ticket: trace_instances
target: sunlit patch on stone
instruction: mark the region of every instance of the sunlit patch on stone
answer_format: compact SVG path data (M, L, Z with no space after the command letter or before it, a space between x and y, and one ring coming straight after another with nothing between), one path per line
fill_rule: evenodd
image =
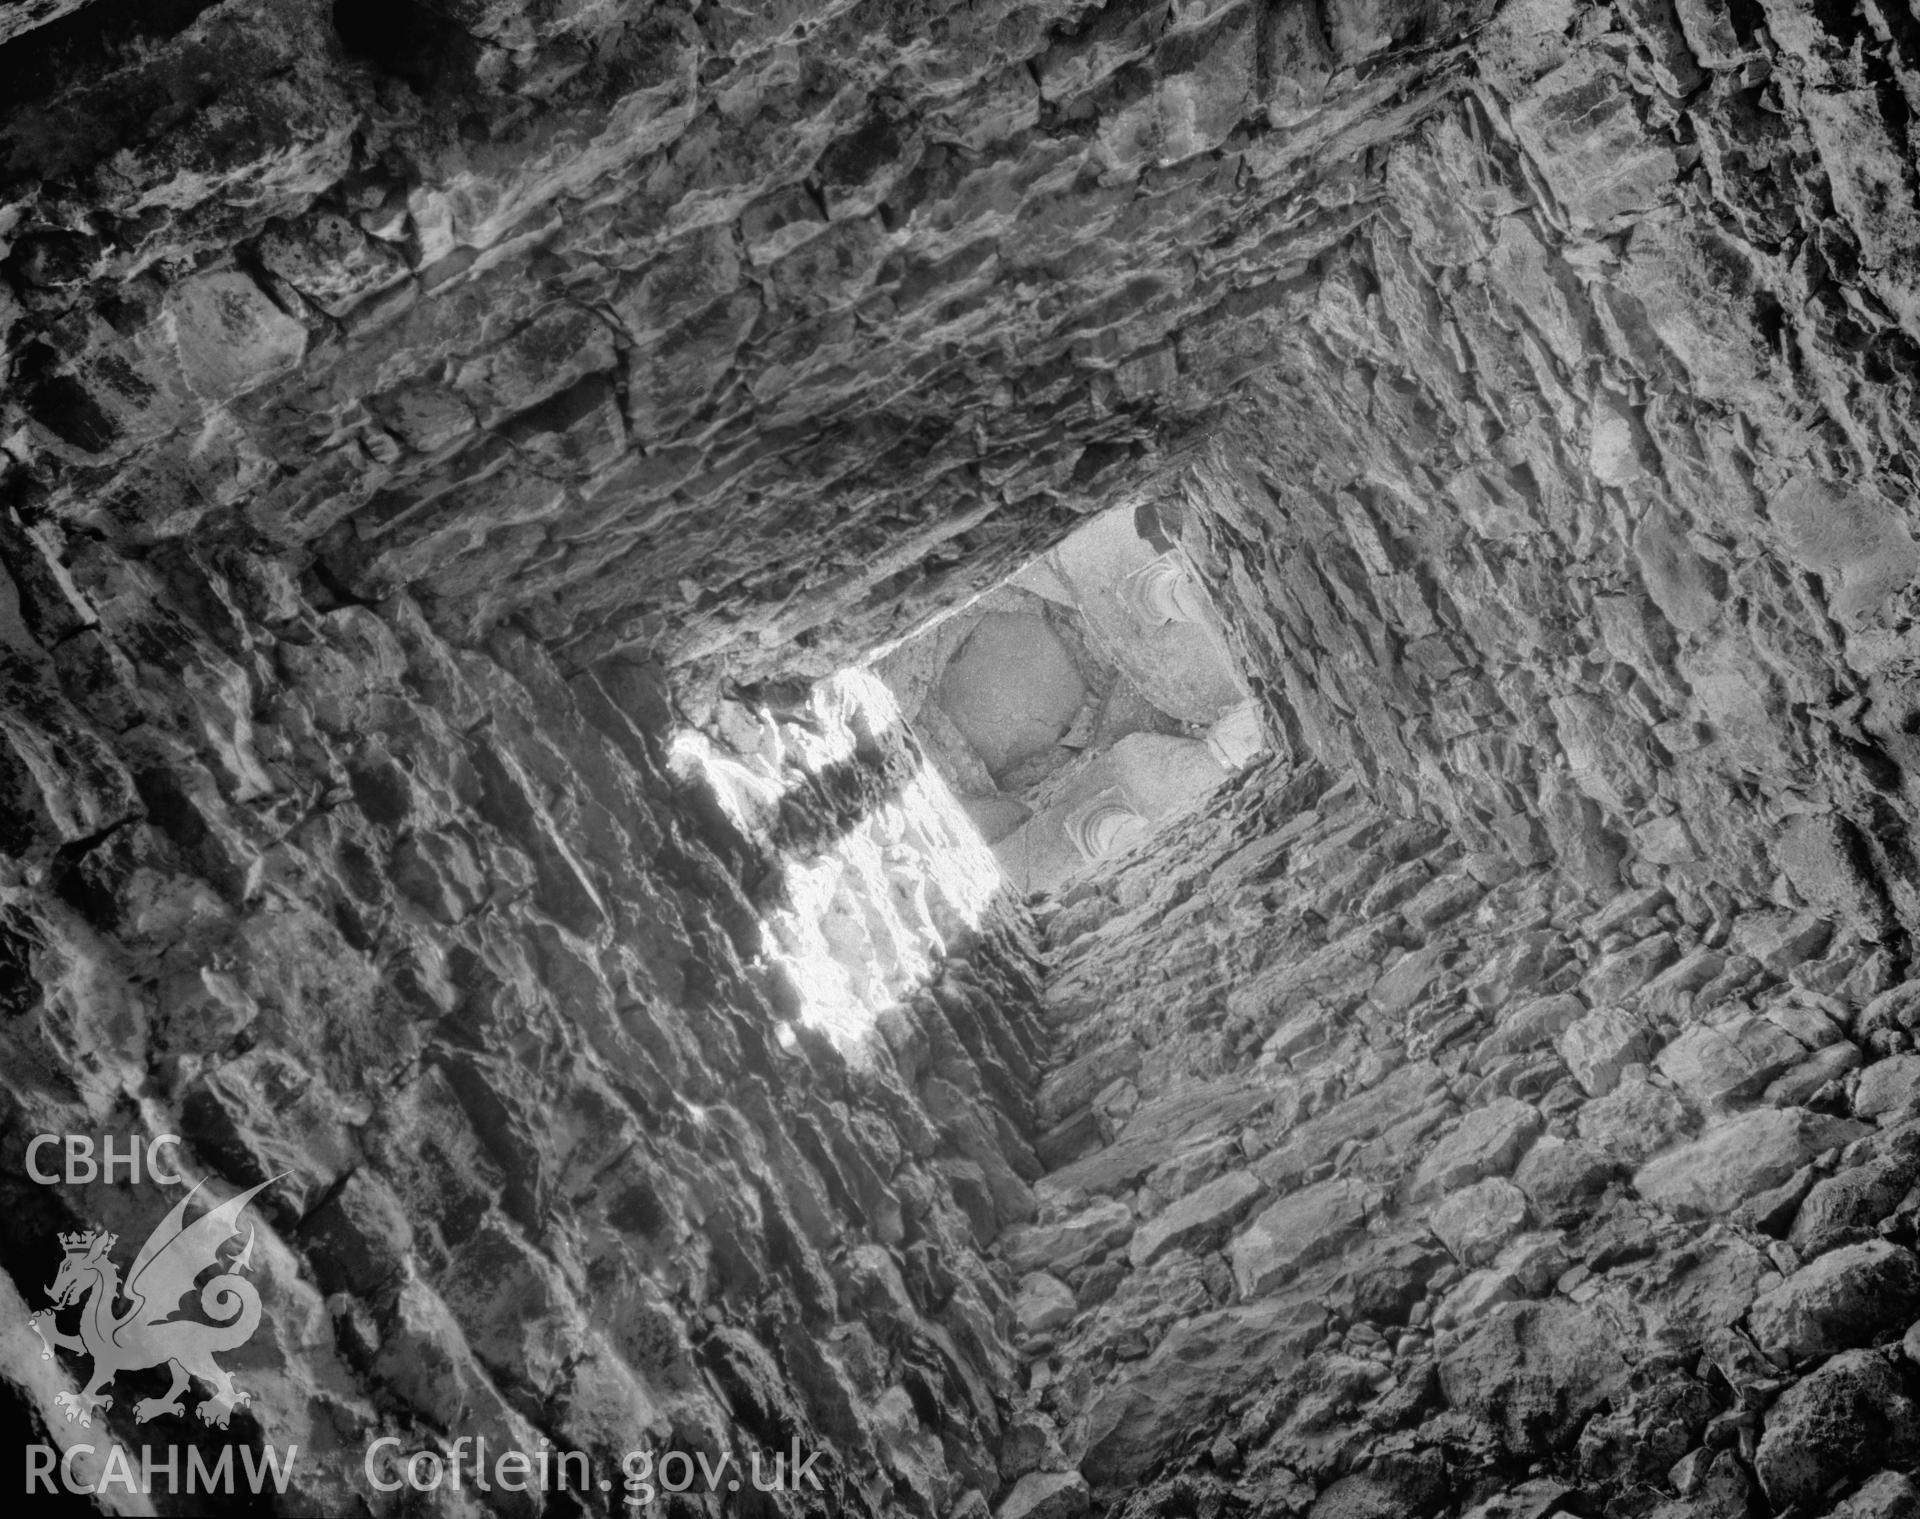
M783 900L766 914L767 953L796 994L798 1024L824 1035L851 1058L860 1058L878 1015L929 981L942 958L961 949L1006 880L993 853L944 780L923 763L903 786L812 857L783 857ZM794 771L816 776L853 758L863 742L903 728L893 695L879 679L864 670L849 670L817 683L804 723L761 723L757 748L731 754L704 734L685 730L674 739L670 758L678 775L705 781L737 825L756 836L770 830ZM788 1049L799 1040L793 1024L781 1024L775 1039Z

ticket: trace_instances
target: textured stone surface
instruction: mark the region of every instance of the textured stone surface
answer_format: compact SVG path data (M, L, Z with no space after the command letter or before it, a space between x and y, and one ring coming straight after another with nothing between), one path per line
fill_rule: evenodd
M1765 1353L1797 1360L1872 1343L1892 1330L1903 1330L1920 1306L1920 1265L1908 1251L1879 1240L1841 1248L1812 1261L1756 1300L1749 1317L1756 1342Z
M1062 1282L1046 1272L1036 1272L1022 1279L1014 1304L1016 1320L1023 1335L1030 1337L1058 1327L1070 1321L1076 1309L1074 1293Z
M1303 1268L1339 1251L1364 1223L1373 1199L1363 1184L1343 1179L1320 1184L1277 1202L1257 1216L1232 1245L1231 1261L1241 1296L1258 1297L1295 1276Z
M1420 839L1354 789L1296 770L1282 789L1284 811L1256 789L1171 831L1157 855L1052 911L1045 932L1063 950L1047 992L1071 1048L1106 1049L1122 1030L1140 1060L1130 1080L1187 1087L1197 1122L1164 1167L1224 1179L1245 1168L1278 1194L1222 1245L1209 1234L1192 1266L1146 1268L1139 1295L1122 1277L1099 1309L1047 1352L1041 1407L1054 1407L1101 1501L1144 1481L1160 1450L1164 1483L1197 1481L1225 1458L1196 1436L1183 1466L1176 1435L1152 1435L1145 1370L1095 1375L1090 1398L1074 1371L1105 1346L1131 1357L1194 1324L1218 1323L1221 1283L1253 1307L1318 1292L1334 1324L1231 1436L1245 1470L1271 1461L1314 1473L1322 1504L1397 1502L1318 1455L1316 1418L1370 1430L1405 1398L1478 1413L1531 1460L1558 1446L1576 1483L1664 1482L1683 1457L1699 1452L1676 1509L1741 1515L1762 1490L1738 1452L1704 1445L1707 1421L1729 1411L1714 1387L1630 1399L1631 1366L1654 1345L1695 1346L1749 1381L1780 1375L1748 1349L1741 1363L1721 1337L1750 1325L1780 1352L1803 1331L1809 1357L1893 1338L1903 1326L1904 1290L1815 1291L1811 1283L1857 1285L1849 1256L1767 1256L1769 1241L1792 1231L1802 1201L1820 1197L1800 1238L1889 1224L1906 1193L1907 1140L1835 1112L1771 1107L1751 1088L1698 1105L1652 1063L1624 1062L1612 1091L1589 1098L1560 1059L1559 1042L1587 1013L1579 996L1522 997L1494 1016L1469 1010L1468 988L1650 942L1684 943L1690 928L1668 890L1634 889L1597 902L1547 868L1460 896L1484 905L1419 929L1444 882L1474 879L1450 843ZM1848 1047L1851 1010L1720 954L1714 975L1741 975L1752 1005L1736 1013L1804 1049ZM1220 1033L1182 1018L1167 992L1259 964L1239 981ZM1125 1136L1060 1172L1128 1194ZM1896 1289L1913 1270L1905 1243L1873 1241L1866 1260ZM1270 1105L1225 1101L1237 1061L1268 1073ZM1655 1058L1684 1032L1630 1013L1637 1054ZM1805 932L1764 909L1742 942L1762 945ZM1423 843L1419 892L1378 892ZM1289 949L1275 958L1262 928L1277 908L1294 929ZM1393 937L1405 951L1361 961L1346 948ZM1881 1178L1852 1201L1833 1188L1852 1176ZM1203 950L1181 925L1204 916L1211 926ZM1105 1459L1119 1450L1128 1476L1106 1477ZM1121 1409L1131 1420L1119 1440L1105 1433Z
M1863 1118L1875 1118L1901 1110L1920 1093L1920 1054L1901 1054L1876 1064L1872 1070L1863 1074L1855 1088L1854 1111Z
M118 13L90 49L82 15L23 34L2 131L18 186L1 202L0 236L24 233L25 316L5 350L29 370L8 415L38 483L78 510L104 473L107 492L158 488L152 512L182 532L192 525L319 541L320 561L359 593L427 583L451 626L482 630L512 615L583 657L618 645L745 661L761 635L865 648L924 602L978 584L1052 539L1105 484L1164 451L1243 364L1239 336L1290 299L1262 242L1282 225L1302 257L1351 228L1344 202L1290 219L1284 203L1318 178L1317 156L1360 152L1381 135L1368 108L1396 99L1401 118L1432 97L1439 76L1418 48L1366 83L1270 63L1248 3L1150 16L1137 7L996 2L929 26L937 13L831 0L774 9L408 7L396 22L371 6L164 6L145 24ZM1317 77L1300 152L1246 156L1273 102ZM874 506L911 500L910 522L813 508L823 488ZM84 294L86 280L132 281L129 302L103 312ZM1399 41L1438 39L1440 18L1410 12ZM236 119L272 124L251 148L221 136ZM311 334L324 340L297 381L281 377ZM192 274L202 252L239 255L235 268ZM767 524L751 544L732 530L743 507ZM1203 268L1179 251L1225 233ZM1355 60L1388 48L1390 30L1370 34Z
M1910 1464L1920 1453L1920 1412L1884 1356L1868 1350L1850 1350L1826 1362L1801 1382L1787 1390L1769 1410L1755 1460L1756 1470L1770 1500L1781 1507L1814 1499L1836 1481L1889 1461Z
M1232 1171L1179 1200L1137 1230L1129 1246L1129 1259L1136 1268L1146 1266L1170 1249L1189 1249L1223 1236L1256 1204L1265 1191L1261 1184L1246 1171Z
M1557 1049L1571 1074L1589 1096L1604 1096L1618 1086L1622 1070L1628 1065L1643 1063L1652 1052L1652 1037L1643 1022L1620 1008L1598 1008L1570 1026L1561 1037Z
M1816 1154L1860 1136L1860 1125L1800 1110L1753 1110L1649 1163L1635 1174L1635 1187L1646 1197L1676 1209L1710 1215L1725 1214L1759 1191L1780 1184Z
M1743 1017L1720 1026L1692 1028L1659 1054L1657 1067L1696 1104L1715 1107L1757 1093L1807 1054L1806 1047L1769 1020Z
M1517 1186L1501 1178L1490 1178L1468 1187L1448 1198L1431 1215L1430 1224L1437 1236L1463 1265L1476 1266L1490 1262L1509 1238L1525 1224L1529 1210L1527 1195Z
M797 1004L765 954L784 928L762 891L799 867L777 839L814 835L856 846L890 811L891 849L913 858L933 841L891 798L913 758L902 735L879 733L837 792L809 788L806 754L844 715L818 706L774 744L799 791L774 816L735 821L673 780L642 722L659 689L635 666L569 679L524 638L461 651L436 637L410 602L318 612L264 564L201 569L210 600L186 617L153 576L118 567L94 587L116 640L159 660L126 699L206 713L203 762L176 736L139 761L153 805L60 866L33 933L36 1000L8 1025L15 1051L78 1040L96 1045L98 1097L33 1098L27 1132L94 1129L86 1103L145 1088L148 1060L164 1071L157 1131L189 1134L191 1177L284 1178L263 1197L261 1248L278 1252L245 1386L261 1437L308 1452L296 1504L334 1513L358 1502L357 1433L420 1417L524 1447L539 1409L553 1439L613 1462L643 1429L659 1440L712 1440L742 1461L806 1428L835 1428L833 1489L855 1504L890 1502L895 1468L915 1471L913 1506L934 1513L990 1477L999 1417L987 1390L1011 1373L1011 1295L975 1242L1022 1218L1025 1106L1042 1043L1031 951L1018 912L946 928L971 953L916 987L885 1025L839 1041L818 1029L777 1037ZM166 1199L122 1180L76 1189L69 1206L143 1239ZM49 1190L14 1181L23 1220L7 1269L40 1282L61 1215ZM887 932L939 938L946 902L926 885ZM123 938L109 978L67 893L79 893ZM932 1357L918 1377L933 1423L897 1392L910 1354ZM767 1293L787 1306L772 1322L756 1317ZM8 1056L11 1083L38 1067Z
M1896 1519L1899 1515L1913 1511L1920 1502L1920 1488L1908 1477L1898 1472L1886 1471L1877 1475L1832 1511L1832 1519Z
M1150 1470L1158 1458L1169 1430L1199 1417L1239 1396L1247 1387L1301 1359L1316 1339L1319 1310L1285 1299L1200 1315L1178 1326L1148 1358L1097 1397L1086 1415L1086 1447L1079 1464L1104 1486L1123 1484Z
M1508 1097L1474 1111L1421 1162L1414 1176L1412 1195L1416 1198L1437 1196L1490 1175L1509 1174L1542 1126L1540 1115L1531 1105Z
M1595 1408L1625 1388L1627 1367L1603 1326L1584 1314L1563 1305L1508 1304L1494 1311L1487 1321L1441 1361L1440 1376L1449 1401L1487 1417L1512 1449L1552 1448L1572 1437Z
M1790 1242L1811 1256L1867 1233L1897 1209L1916 1176L1912 1158L1888 1157L1869 1160L1816 1183L1806 1194L1793 1219Z
M1077 1519L1088 1511L1087 1485L1078 1472L1060 1473L1032 1473L1021 1478L995 1511L999 1519Z
M357 1459L375 1433L587 1449L828 1450L825 1513L1069 1512L1743 1515L1898 1505L1919 1454L1910 1389L1889 1350L1911 1279L1915 734L1916 33L1902 8L1684 3L1308 6L1247 0L593 5L42 2L0 12L0 1187L11 1220L0 1261L26 1298L82 1223L143 1237L172 1193L111 1181L42 1188L21 1179L31 1134L168 1132L216 1193L289 1172L258 1211L267 1313L240 1378L254 1398L231 1438L303 1447L287 1512L355 1512ZM919 817L915 740L804 688L1000 579L1099 506L1148 523L1200 568L1275 753L1122 861L1040 904L962 902L941 831ZM0 1365L36 1438L52 1371L16 1333ZM137 1444L129 1395L103 1427Z

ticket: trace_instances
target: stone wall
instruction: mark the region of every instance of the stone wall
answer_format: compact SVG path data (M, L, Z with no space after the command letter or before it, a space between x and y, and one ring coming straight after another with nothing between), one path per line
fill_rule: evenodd
M1887 7L1527 0L1487 7L1248 0L708 4L96 0L14 7L0 29L0 1184L14 1219L0 1257L29 1307L64 1229L152 1227L152 1189L23 1181L30 1135L174 1132L217 1191L291 1172L260 1205L269 1322L234 1369L254 1398L222 1436L307 1450L295 1511L351 1509L367 1441L514 1443L826 1451L830 1511L1073 1515L1088 1499L1137 1512L1404 1515L1904 1513L1920 1391L1893 1344L1913 1314L1913 740L1914 24ZM814 1036L770 946L798 870L880 813L921 764L910 736L853 729L824 769L777 759L821 747L803 685L1001 577L1092 509L1170 496L1285 753L1106 876L1045 905L1045 945L1004 901L856 1048ZM750 826L669 761L689 722L756 763L774 810ZM0 1338L10 1387L43 1386L33 1340Z
M1296 760L1053 919L1049 996L1073 1057L1041 1089L1042 1219L1008 1244L1029 1362L1028 1396L1103 1501L1144 1513L1211 1505L1279 1513L1901 1513L1914 1504L1914 1372L1895 1346L1914 1314L1909 958L1914 906L1909 478L1911 295L1897 224L1912 185L1862 143L1904 141L1905 22L1845 56L1857 33L1776 7L1762 15L1639 8L1624 13L1509 10L1477 42L1479 82L1377 157L1381 211L1314 266L1316 278L1201 456L1164 485L1187 504L1187 549L1212 568L1244 661Z
M10 289L0 302L10 492L19 511L79 522L112 542L231 536L285 550L333 596L370 598L410 586L438 625L465 638L514 616L575 667L616 647L726 662L733 673L827 673L957 594L1015 569L1121 481L1141 476L1251 367L1305 261L1362 217L1365 150L1417 116L1439 87L1427 50L1459 24L1449 7L1386 7L1324 37L1311 12L1243 0L921 6L882 0L740 5L246 3L139 6L101 2L6 45L0 233Z
M982 1251L1004 1224L1030 1215L1029 1097L1040 1045L1029 933L1017 903L999 902L851 1052L798 1023L795 986L763 951L793 871L885 804L920 765L907 735L842 728L843 764L771 772L775 810L763 826L740 828L703 783L669 774L657 676L617 663L566 678L533 642L503 632L483 650L448 646L407 599L318 612L270 560L161 551L139 565L77 542L57 557L43 535L8 540L19 614L11 619L0 718L12 748L4 891L5 1013L0 1025L0 1202L13 1220L0 1247L25 1311L43 1308L64 1231L111 1227L129 1260L172 1199L149 1184L34 1185L24 1154L32 1135L180 1135L186 1175L236 1189L278 1177L257 1205L263 1328L224 1361L250 1399L223 1429L133 1423L135 1397L162 1391L124 1374L90 1432L41 1415L59 1439L180 1440L301 1449L285 1513L391 1511L362 1472L367 1449L389 1434L408 1452L484 1436L493 1450L580 1449L605 1473L646 1444L750 1461L800 1443L836 1511L947 1513L969 1489L994 1490L1009 1311ZM39 1343L14 1324L0 1370L29 1386ZM904 876L937 870L908 835Z
M1813 113L1795 114L1841 64L1826 33L1733 43L1695 68L1677 21L1638 14L1612 50L1535 41L1537 79L1483 84L1385 155L1389 205L1321 265L1323 276L1185 487L1210 508L1203 540L1240 610L1241 647L1301 753L1366 774L1407 805L1432 808L1467 846L1553 861L1595 888L1636 879L1636 866L1670 867L1702 889L1820 909L1905 954L1920 887L1908 820L1915 804L1911 578L1920 559L1909 524L1913 336L1894 270L1869 250L1886 231L1846 188L1849 162Z
M1720 916L1683 885L1594 890L1547 866L1519 869L1312 767L1242 780L1228 802L1064 901L1050 917L1048 1011L1064 1055L1037 1091L1040 1216L998 1245L1012 1272L1026 1384L1014 1422L1083 1476L1032 1478L1035 1501L1084 1481L1108 1511L1341 1515L1826 1514L1830 1497L1889 1467L1844 1514L1894 1516L1920 1498L1907 1476L1920 1452L1914 1371L1898 1344L1920 1307L1920 1268L1912 1252L1920 1171L1920 1067L1907 1026L1915 984L1896 984L1890 958L1813 915L1774 909Z

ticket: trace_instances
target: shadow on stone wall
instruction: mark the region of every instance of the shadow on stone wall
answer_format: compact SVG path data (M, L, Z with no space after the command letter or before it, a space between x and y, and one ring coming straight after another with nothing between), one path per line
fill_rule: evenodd
M641 1443L746 1458L801 1441L838 1505L942 1513L969 1488L994 1491L1009 1309L985 1245L1032 1209L1026 1111L1040 1053L1032 947L1018 906L983 901L964 954L933 956L856 1063L805 1030L783 1043L791 989L764 955L767 861L836 848L887 805L910 750L885 724L842 736L846 768L778 797L773 839L725 829L665 767L672 739L658 682L631 664L566 676L530 640L503 634L484 652L443 643L406 599L317 612L270 559L176 553L137 563L96 548L9 563L21 604L2 723L21 775L6 796L21 840L1 887L31 984L0 1029L0 1199L13 1219L0 1259L35 1307L59 1257L58 1234L101 1223L134 1248L179 1189L98 1180L43 1188L26 1179L25 1147L35 1133L182 1135L181 1170L218 1191L290 1173L259 1199L254 1271L266 1318L227 1365L253 1401L211 1440L302 1448L285 1506L300 1512L384 1509L361 1474L368 1443L390 1432L411 1450L484 1434L493 1450L531 1449L541 1434L606 1469ZM101 1433L139 1443L130 1408L164 1381L127 1373Z

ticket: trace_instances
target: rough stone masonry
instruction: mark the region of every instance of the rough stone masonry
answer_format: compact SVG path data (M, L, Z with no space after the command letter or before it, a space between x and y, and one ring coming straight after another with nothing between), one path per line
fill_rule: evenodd
M638 1447L745 1463L808 1451L817 1489L656 1494L659 1514L1894 1519L1920 1512L1920 879L1915 380L1920 370L1920 12L1887 0L27 0L0 8L0 1256L0 1363L13 1483L31 1446L300 1451L278 1494L98 1493L118 1513L633 1514L629 1491L374 1487L366 1451L577 1450L608 1474ZM1033 903L1006 895L852 1045L801 1026L767 931L800 869L885 814L924 758L897 724L823 729L806 687L1009 575L1094 511L1162 502L1210 589L1278 752L1112 865ZM126 1375L84 1428L60 1417L89 1364L30 1332L69 1233L110 1228L126 1261L185 1187L29 1171L34 1137L166 1135L182 1176L223 1198L265 1181L247 1265L264 1317L225 1365L249 1396L225 1425L135 1411L167 1374ZM691 730L762 734L745 814L675 760ZM924 838L892 831L894 880L939 872Z

